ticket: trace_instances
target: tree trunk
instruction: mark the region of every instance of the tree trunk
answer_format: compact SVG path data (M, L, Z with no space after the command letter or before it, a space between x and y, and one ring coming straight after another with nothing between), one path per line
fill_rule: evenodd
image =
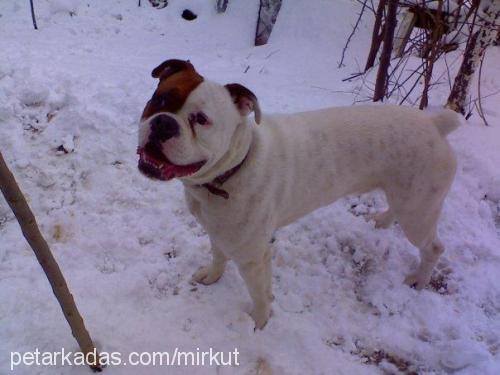
M218 13L224 13L226 10L228 5L228 1L230 0L217 0L216 8Z
M448 99L446 106L451 109L464 115L466 114L466 104L469 93L472 80L477 67L486 49L493 41L496 36L497 29L496 22L499 18L500 12L500 7L493 2L489 8L484 11L485 17L479 30L472 35L469 39L459 71L455 79L454 84Z
M267 43L278 15L279 11L281 7L282 0L260 0L259 12L255 38L255 46L263 45Z
M94 345L86 329L82 318L77 308L61 271L38 227L36 220L12 174L9 170L0 151L0 189L18 221L24 236L34 252L36 257L44 272L60 305L66 319L70 326L72 333L86 357L89 360L88 365L95 371L101 371L98 355ZM96 358L89 358L93 356L94 354Z
M441 39L444 32L444 25L441 17L442 13L443 4L443 0L438 0L438 6L437 11L435 19L435 24L430 33L430 37L428 38L426 43L430 44L430 52L428 57L424 57L425 61L424 78L424 86L419 107L422 110L428 106L428 93L430 86L434 64L438 57L438 53L441 47Z
M383 15L385 6L388 0L380 0L378 6L376 13L374 25L372 33L372 39L371 44L364 71L365 72L373 66L375 62L376 56L380 47L383 35L381 28L383 29L382 22Z
M33 0L30 0L30 4L32 20L33 24L35 30L38 30L36 20L34 9L34 7Z
M383 48L381 54L379 68L377 74L373 101L378 101L383 99L387 91L388 71L390 64L395 27L397 22L396 15L397 14L398 0L389 0L388 7L384 30L384 39Z

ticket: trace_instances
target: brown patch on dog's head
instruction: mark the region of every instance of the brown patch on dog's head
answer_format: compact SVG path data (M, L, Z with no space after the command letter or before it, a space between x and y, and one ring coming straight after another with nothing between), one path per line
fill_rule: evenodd
M261 112L259 104L256 95L250 90L244 86L240 84L236 83L233 83L224 85L229 92L239 112L243 116L247 116L250 112L254 111L255 121L259 125L261 118Z
M159 78L160 82L150 101L148 101L141 117L141 120L147 119L157 113L162 112L166 112L175 113L183 106L190 93L203 81L203 77L196 72L192 64L188 61L174 59L164 61L151 72L153 78Z

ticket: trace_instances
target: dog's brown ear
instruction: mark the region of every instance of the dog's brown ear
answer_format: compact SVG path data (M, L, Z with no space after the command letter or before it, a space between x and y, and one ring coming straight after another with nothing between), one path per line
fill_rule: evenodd
M176 59L171 59L165 61L155 68L153 70L151 74L153 78L159 78L162 80L167 78L174 74L179 72L183 70L190 70L195 71L193 66L188 59L187 61Z
M238 110L242 116L247 116L250 112L254 111L255 121L258 124L260 124L261 118L261 112L259 104L257 98L254 93L247 88L240 84L234 83L226 84L225 86L229 92Z

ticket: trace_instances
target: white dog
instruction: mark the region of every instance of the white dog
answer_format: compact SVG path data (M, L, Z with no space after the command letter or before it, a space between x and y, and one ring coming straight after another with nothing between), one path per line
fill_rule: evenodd
M406 283L420 290L429 282L433 268L444 249L437 236L437 224L443 202L455 175L456 166L455 155L444 137L461 123L456 113L448 110L433 114L410 108L390 105L340 107L300 113L262 116L257 99L251 91L238 84L221 85L206 80L197 73L189 61L168 60L153 70L152 76L160 79L157 89L144 109L139 130L139 168L146 176L162 180L178 178L183 182L189 209L204 227L210 238L213 257L211 264L198 270L193 276L196 281L208 285L218 280L223 273L228 259L235 260L253 301L252 315L257 328L262 328L270 317L271 291L271 258L270 241L275 230L322 206L327 205L346 194L366 192L378 188L384 190L390 209L373 217L377 227L385 227L397 220L410 242L420 249L421 261L417 270L406 278ZM247 119L247 115L253 111L257 125Z

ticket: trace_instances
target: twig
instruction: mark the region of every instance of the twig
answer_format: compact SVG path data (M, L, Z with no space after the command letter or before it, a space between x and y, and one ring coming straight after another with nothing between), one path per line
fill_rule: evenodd
M278 49L268 54L265 58L268 59L272 56L280 51L280 49Z
M356 73L352 73L351 76L346 78L342 79L342 82L350 81L360 76L364 75L364 72L360 72Z
M497 90L491 93L481 97L481 99L485 99L495 95L500 94L500 90ZM474 99L477 100L479 99Z
M451 81L450 69L447 61L447 57L445 53L444 56L444 60L446 68L446 71L448 79L449 90L451 91L452 88Z
M30 4L32 19L33 25L35 30L38 30L34 9L34 7L33 0L30 0Z
M479 69L478 74L478 101L476 102L476 106L479 114L483 121L486 126L490 126L486 118L485 114L483 110L481 96L481 83L482 71L483 63L486 53L486 49L480 61Z
M319 86L312 85L309 87L321 90L326 91L333 93L351 94L353 93L352 91L338 90L334 90L327 88Z
M401 100L399 104L402 105L414 89L418 83L423 74L421 71L418 77L415 81L414 83L403 99ZM413 73L412 74L413 76Z
M388 96L389 98L396 88L397 90L397 85L396 85L404 72L404 67L406 67L408 61L410 56L409 55L405 55L400 58L399 59L394 68L389 75L388 79L390 83L391 81L391 77L392 79L401 65L403 66L398 76L394 82L395 82L394 88L389 92Z
M375 14L376 12L373 6L373 0L370 1L371 5L365 4L368 2L366 1L363 2L362 0L356 0L356 2L363 5L364 6L365 6Z
M347 39L342 51L341 59L338 65L338 69L345 65L343 63L345 57L345 53L351 40L355 33L358 27L365 9L367 6L367 1L369 0L364 0L362 7L355 24L350 34Z

